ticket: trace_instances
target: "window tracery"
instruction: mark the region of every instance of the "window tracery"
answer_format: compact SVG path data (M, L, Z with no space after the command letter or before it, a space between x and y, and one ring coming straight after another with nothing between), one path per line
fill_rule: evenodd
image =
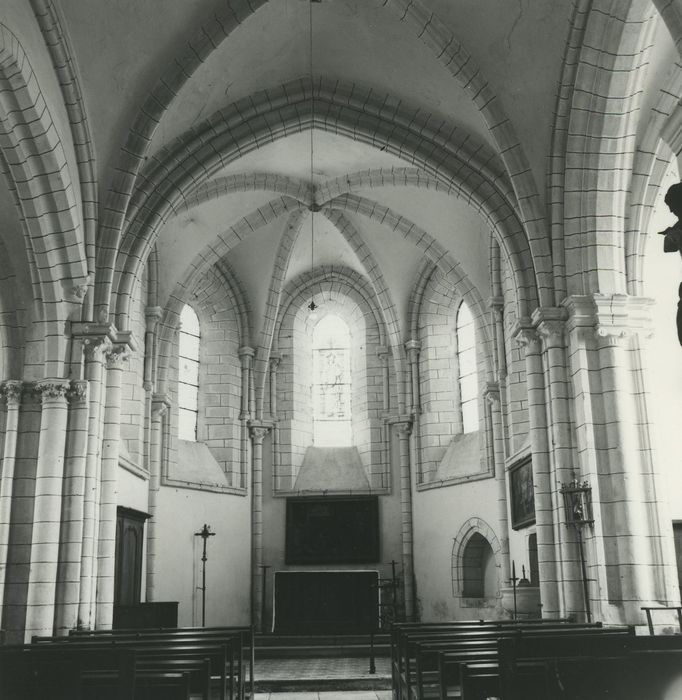
M199 377L200 338L200 326L198 316L191 306L185 305L180 315L180 323L178 349L178 435L180 439L191 441L197 441Z

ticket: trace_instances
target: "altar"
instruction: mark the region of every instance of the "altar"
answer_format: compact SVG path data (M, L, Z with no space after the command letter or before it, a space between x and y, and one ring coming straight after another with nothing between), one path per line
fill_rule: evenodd
M277 571L274 576L274 632L280 634L339 634L366 633L378 624L378 571L336 570L332 571Z

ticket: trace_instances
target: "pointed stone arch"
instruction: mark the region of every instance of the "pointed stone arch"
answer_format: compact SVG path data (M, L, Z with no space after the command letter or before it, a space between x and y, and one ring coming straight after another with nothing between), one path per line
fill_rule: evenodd
M467 548L471 545L473 537L473 546L478 549L483 542L488 544L494 557L497 570L497 587L498 593L503 584L501 580L502 563L501 558L503 556L502 547L494 531L487 522L480 518L474 517L466 521L461 527L454 539L452 551L451 565L452 587L453 596L461 598L473 597L477 598L486 596L467 596L468 590L466 586L468 578L473 572L467 571L465 567L471 565L470 560L473 555L472 551L467 552Z
M19 39L4 25L0 23L0 148L5 171L19 207L34 280L39 284L42 331L39 335L44 339L45 370L46 376L62 376L66 342L61 325L70 315L79 312L88 280L82 224L73 185L68 169L66 153L35 74Z

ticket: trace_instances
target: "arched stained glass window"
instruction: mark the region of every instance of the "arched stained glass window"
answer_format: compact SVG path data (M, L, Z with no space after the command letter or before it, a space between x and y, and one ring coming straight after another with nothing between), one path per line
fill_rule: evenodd
M197 441L199 374L200 330L199 320L196 313L189 305L185 305L180 315L179 350L178 381L178 402L179 412L178 435L180 439L191 441Z
M350 329L344 320L334 314L329 314L320 319L313 330L312 346L313 350L313 442L315 446L331 447L352 446L351 409Z
M458 377L462 423L464 433L474 432L479 429L478 397L477 362L475 339L475 327L473 317L469 308L466 303L462 302L459 307L456 319L457 361Z

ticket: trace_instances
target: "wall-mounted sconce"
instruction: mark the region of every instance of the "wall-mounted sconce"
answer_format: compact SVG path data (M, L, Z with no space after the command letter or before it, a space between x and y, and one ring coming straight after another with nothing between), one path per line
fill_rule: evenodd
M592 513L591 488L587 481L582 481L574 480L567 484L562 484L560 491L563 497L566 513L566 521L567 525L572 525L577 528L581 528L587 525L591 525L594 521Z
M594 523L592 512L591 489L587 481L579 481L575 479L567 484L562 484L560 490L564 500L567 527L573 527L577 534L579 548L586 619L589 624L592 620L586 564L582 534L583 528Z

